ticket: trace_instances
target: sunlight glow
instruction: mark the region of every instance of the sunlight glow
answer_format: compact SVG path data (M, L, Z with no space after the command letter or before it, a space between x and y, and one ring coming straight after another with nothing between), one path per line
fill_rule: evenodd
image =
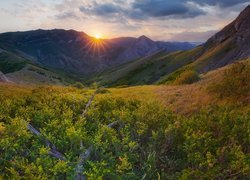
M100 34L96 34L93 36L97 39L100 39L102 36Z
M92 55L100 55L104 53L110 48L108 43L106 43L102 38L104 37L100 34L97 33L93 35L93 38L89 38L85 46L85 49L86 47L88 53Z

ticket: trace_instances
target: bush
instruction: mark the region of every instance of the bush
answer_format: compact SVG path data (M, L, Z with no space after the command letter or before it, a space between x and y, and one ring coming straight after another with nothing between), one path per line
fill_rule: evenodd
M250 87L250 80L249 82L250 76L250 67L249 63L238 62L234 64L231 67L225 71L220 80L219 80L214 84L210 85L209 88L210 92L212 92L216 94L221 98L223 98L227 97L236 99L238 98L245 97L248 95Z
M84 87L84 85L80 82L76 82L76 83L71 86L78 88L79 89L85 88Z
M0 103L0 179L73 179L75 175L75 168L79 161L79 156L91 147L90 157L83 164L83 173L90 179L214 179L247 179L250 171L249 158L249 112L235 112L228 107L212 107L189 117L185 117L173 114L162 104L157 101L149 101L145 95L145 100L140 100L116 97L111 94L98 95L94 100L83 118L82 114L94 91L84 91L72 88L44 86L26 90L22 88L1 90ZM43 138L38 137L28 130L25 121L29 123L40 131L44 137L54 144L58 151L64 154L67 160L63 161L51 156ZM111 129L108 125L117 122Z
M111 92L107 89L105 88L101 88L98 90L98 94L104 94L109 93Z
M180 76L175 79L174 84L179 84L177 85L186 84L191 84L198 81L199 80L199 76L197 72L193 70L187 70L189 71L184 71L184 72L180 74Z
M95 89L97 89L99 87L97 82L93 82L90 86L90 88Z

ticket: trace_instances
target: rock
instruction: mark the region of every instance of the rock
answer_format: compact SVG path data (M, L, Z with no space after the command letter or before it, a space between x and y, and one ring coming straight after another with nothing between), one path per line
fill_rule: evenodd
M0 82L10 82L6 76L0 71Z

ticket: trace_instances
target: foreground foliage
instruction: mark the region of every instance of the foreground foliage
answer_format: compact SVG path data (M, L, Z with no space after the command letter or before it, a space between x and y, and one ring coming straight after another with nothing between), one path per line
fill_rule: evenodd
M170 112L159 102L128 99L115 97L110 93L102 92L96 96L85 116L81 116L88 100L93 94L92 90L69 88L47 87L40 87L24 92L18 90L19 94L13 95L9 92L5 94L1 90L0 103L0 178L19 179L17 178L36 179L75 178L75 168L79 160L79 155L91 146L91 154L88 160L83 163L83 173L90 179L210 179L235 178L246 178L250 172L249 136L250 132L249 112L235 113L232 108L212 107L208 108L190 117L181 117ZM36 128L62 152L66 158L65 162L48 155L48 149L42 139L35 136L28 130L26 121ZM111 129L107 125L113 122L120 122Z

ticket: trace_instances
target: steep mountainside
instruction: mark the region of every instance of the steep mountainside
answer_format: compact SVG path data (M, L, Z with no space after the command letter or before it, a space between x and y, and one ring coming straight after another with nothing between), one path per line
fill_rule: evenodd
M72 30L68 31L55 29L57 30L39 30L23 32L7 33L0 34L0 48L13 52L34 62L49 68L82 74L88 74L99 71L111 66L121 64L139 58L146 56L151 55L160 50L167 52L172 51L176 49L180 50L194 47L194 45L185 43L179 43L177 46L176 43L168 43L167 46L165 42L156 42L144 36L137 38L132 38L128 37L104 40L98 40L89 36L85 33Z
M194 65L195 69L196 69L200 72L206 72L226 65L238 60L243 59L250 57L250 4L240 14L235 20L224 28L219 32L212 37L204 44L203 48L203 52L200 57Z

